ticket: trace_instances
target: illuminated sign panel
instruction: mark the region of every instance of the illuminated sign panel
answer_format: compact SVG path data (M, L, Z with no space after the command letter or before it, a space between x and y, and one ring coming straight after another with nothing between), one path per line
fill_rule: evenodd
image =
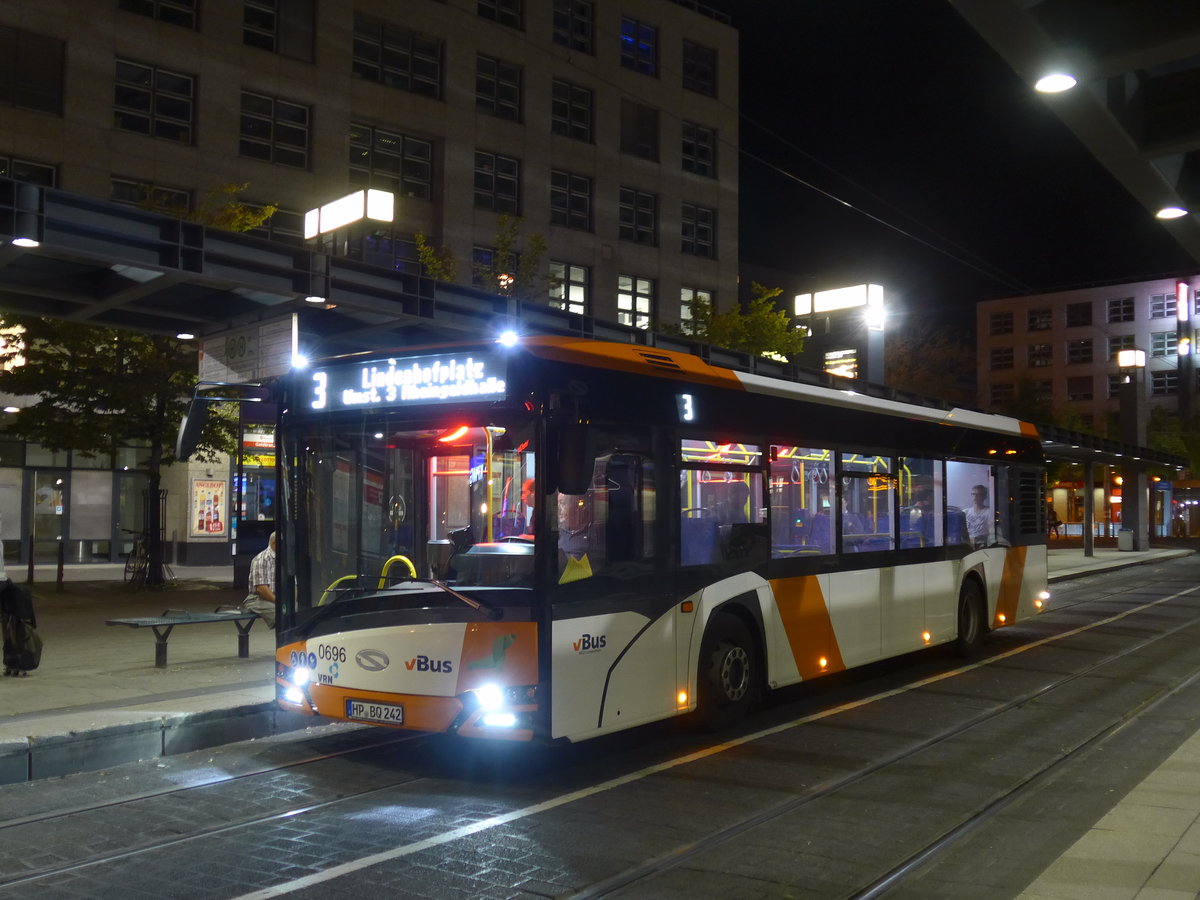
M506 372L503 358L486 352L470 353L374 360L319 368L311 371L308 404L311 409L319 411L337 411L351 409L404 407L449 402L494 401L506 399Z
M835 376L850 378L856 378L858 366L857 351L852 349L846 349L832 350L825 353L824 360L824 371Z

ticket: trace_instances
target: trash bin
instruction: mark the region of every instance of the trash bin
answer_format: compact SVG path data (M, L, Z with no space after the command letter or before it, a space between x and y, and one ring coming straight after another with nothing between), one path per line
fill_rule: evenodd
M1126 529L1122 528L1118 533L1117 549L1120 551L1134 551L1134 531L1131 529Z

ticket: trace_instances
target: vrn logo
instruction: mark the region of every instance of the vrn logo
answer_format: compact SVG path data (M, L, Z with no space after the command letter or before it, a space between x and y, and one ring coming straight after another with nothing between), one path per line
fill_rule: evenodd
M573 643L573 648L576 653L592 652L600 650L604 648L606 643L606 636L602 635L598 636L593 636L588 634L584 634Z
M451 660L432 660L428 657L424 655L419 655L415 658L404 663L408 671L429 672L447 674L452 673L453 667Z

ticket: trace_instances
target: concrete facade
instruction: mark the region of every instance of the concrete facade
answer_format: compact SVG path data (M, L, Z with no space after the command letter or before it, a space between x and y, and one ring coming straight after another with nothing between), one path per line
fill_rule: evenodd
M392 244L397 268L417 265L411 239L418 231L457 258L459 283L472 283L472 258L495 245L499 212L523 218L522 251L535 233L547 241L540 280L523 291L546 295L550 261L576 267L581 312L629 324L676 323L691 291L709 292L718 304L733 302L737 291L738 36L725 17L698 4L655 0L445 0L391 4L382 0L204 4L191 0L18 0L0 5L0 42L37 51L51 75L18 57L0 106L0 173L106 199L131 200L154 191L160 201L201 206L206 193L223 185L248 183L244 200L281 207L268 227L272 237L297 241L302 212L366 185L398 191ZM648 317L618 313L620 276L652 293ZM53 84L54 55L61 57L61 85Z

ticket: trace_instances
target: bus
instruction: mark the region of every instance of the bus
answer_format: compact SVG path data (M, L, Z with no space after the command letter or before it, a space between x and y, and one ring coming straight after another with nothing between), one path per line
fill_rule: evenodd
M722 368L684 352L560 336L527 336L510 345L494 342L335 357L289 373L271 387L279 403L277 699L285 711L470 738L575 742L683 714L718 728L738 719L770 690L937 645L973 652L987 632L1035 615L1048 603L1044 464L1036 428L1010 417L899 401L848 389Z

